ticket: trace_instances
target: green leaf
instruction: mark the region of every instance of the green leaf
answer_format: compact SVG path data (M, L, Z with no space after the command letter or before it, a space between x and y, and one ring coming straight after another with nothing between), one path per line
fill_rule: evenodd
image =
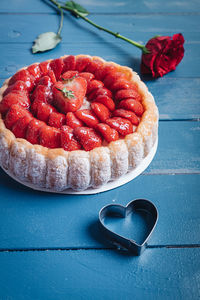
M60 35L53 32L48 32L40 34L34 42L34 44L32 47L32 52L35 53L40 52L44 52L54 48L60 43L62 39Z
M57 90L62 92L65 97L71 99L71 98L75 98L74 93L72 90L68 90L64 87L63 89L56 88Z
M73 1L67 1L65 4L65 8L71 11L78 17L80 15L84 17L88 15L89 13L86 9L77 3ZM78 11L79 15L77 13Z

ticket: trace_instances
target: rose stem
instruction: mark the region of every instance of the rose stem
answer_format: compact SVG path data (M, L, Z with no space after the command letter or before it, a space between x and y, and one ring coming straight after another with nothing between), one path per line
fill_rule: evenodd
M133 45L142 50L145 54L149 53L149 51L145 46L134 41L118 33L118 32L116 33L101 26L88 19L88 18L83 16L75 9L71 9L67 8L64 6L60 5L57 1L53 0L50 0L51 2L57 6L60 11L62 11L62 9L73 12L76 16L78 16L93 26L114 36L117 38L124 40L129 43Z

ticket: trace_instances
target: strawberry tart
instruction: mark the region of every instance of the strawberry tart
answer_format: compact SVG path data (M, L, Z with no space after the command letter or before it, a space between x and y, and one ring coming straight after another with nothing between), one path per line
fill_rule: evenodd
M76 191L83 191L88 189L100 187L123 176L140 165L157 141L158 127L158 110L153 97L139 77L132 69L110 62L106 62L102 58L85 55L68 55L61 58L34 64L23 68L10 78L5 81L0 91L0 164L5 171L18 180L26 185L30 184L34 188L60 192L69 189Z

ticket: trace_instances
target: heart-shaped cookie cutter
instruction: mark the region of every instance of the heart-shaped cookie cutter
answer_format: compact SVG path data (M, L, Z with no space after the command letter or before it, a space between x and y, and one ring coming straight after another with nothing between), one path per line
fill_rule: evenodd
M110 204L105 206L100 210L99 215L99 219L101 226L101 227L108 237L111 242L115 244L119 245L133 253L135 255L139 255L143 252L147 245L147 241L150 237L157 223L158 219L158 213L157 209L154 204L150 201L145 199L135 199L130 202L125 206L123 206L119 204ZM140 244L135 241L131 239L126 238L116 233L105 226L104 221L105 217L112 216L116 216L125 218L126 216L132 212L136 211L140 211L142 210L148 212L151 216L153 225L148 235L145 239L142 244Z

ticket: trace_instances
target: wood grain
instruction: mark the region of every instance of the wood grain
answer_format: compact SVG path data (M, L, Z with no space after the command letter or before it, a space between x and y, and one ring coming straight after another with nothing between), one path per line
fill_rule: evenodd
M157 206L159 214L159 220L156 228L149 242L151 246L200 244L199 233L200 229L199 225L200 223L199 198L200 190L199 183L200 175L146 175L140 176L131 182L119 188L110 191L95 195L82 195L77 196L67 195L45 194L41 192L37 192L20 185L12 180L2 172L0 172L0 188L2 197L0 199L0 217L1 221L0 234L1 238L0 249L36 249L67 248L71 249L78 248L110 248L111 246L99 230L98 221L98 212L105 205L112 203L117 203L125 205L133 199L144 198L151 200Z
M0 275L0 287L2 299L13 299L17 300L26 299L61 299L133 299L133 294L135 299L190 299L197 300L200 296L200 290L199 286L200 278L199 259L200 261L200 249L147 249L141 257L132 257L125 255L121 255L115 251L99 251L95 250L91 251L57 251L4 253L0 253L1 274Z

